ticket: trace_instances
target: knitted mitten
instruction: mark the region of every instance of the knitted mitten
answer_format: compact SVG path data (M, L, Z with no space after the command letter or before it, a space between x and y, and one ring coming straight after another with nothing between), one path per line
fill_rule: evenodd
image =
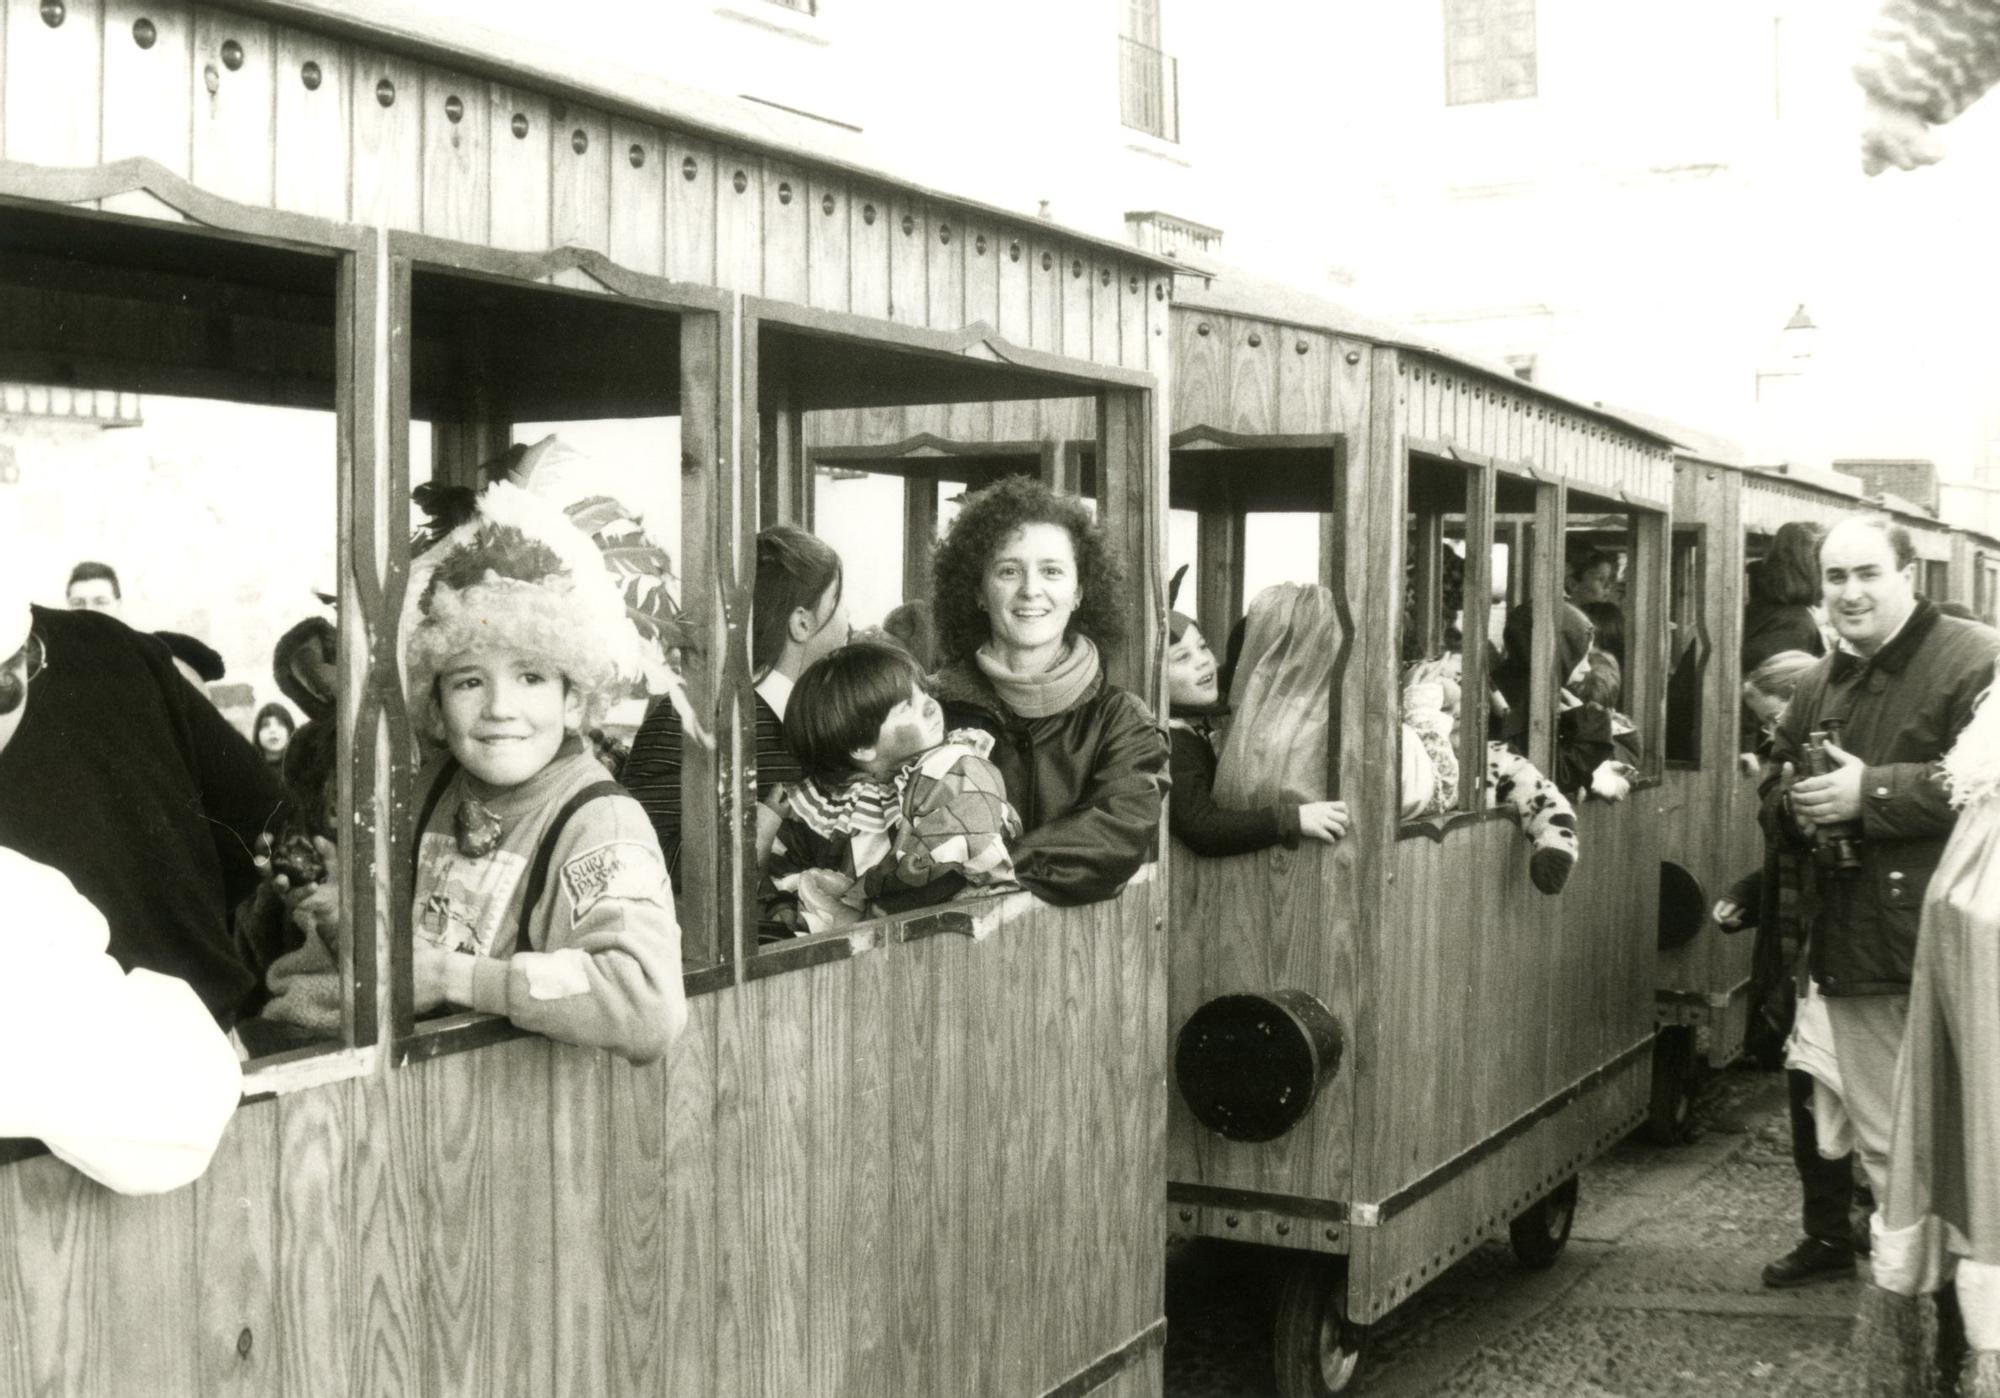
M1500 742L1488 742L1488 803L1512 805L1533 852L1530 857L1530 877L1539 891L1552 895L1561 891L1580 853L1574 808L1554 785L1528 760Z

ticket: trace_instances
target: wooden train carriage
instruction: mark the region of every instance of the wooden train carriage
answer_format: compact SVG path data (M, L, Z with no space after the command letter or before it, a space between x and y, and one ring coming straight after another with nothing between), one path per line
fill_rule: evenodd
M1657 866L1665 641L1634 645L1632 709L1651 732L1647 765L1629 801L1581 811L1583 860L1560 898L1533 891L1520 829L1473 794L1449 817L1402 828L1397 821L1398 704L1406 561L1423 615L1437 616L1442 548L1464 551L1467 597L1494 589L1535 606L1538 673L1531 746L1549 771L1553 736L1553 601L1562 595L1566 525L1603 530L1622 517L1635 637L1662 637L1671 463L1663 438L1418 348L1311 298L1233 278L1180 275L1174 294L1171 506L1195 515L1194 595L1181 597L1217 646L1243 608L1248 526L1261 511L1318 514L1318 560L1293 569L1333 589L1346 632L1337 663L1331 786L1357 813L1343 843L1216 860L1175 847L1170 1021L1177 1036L1199 1010L1237 994L1255 994L1252 1029L1315 1033L1330 1019L1346 1047L1325 1085L1300 1091L1285 1130L1257 1144L1204 1128L1177 1095L1169 1122L1169 1228L1180 1234L1255 1241L1310 1253L1288 1291L1278 1361L1288 1393L1340 1387L1353 1372L1353 1327L1376 1319L1480 1241L1513 1226L1531 1257L1561 1244L1576 1170L1644 1115L1652 1031L1655 890L1629 871ZM940 490L1025 470L1090 490L1095 446L1078 405L1046 404L1029 416L997 407L828 418L806 445L822 465L904 475L910 568L920 568ZM1466 693L1484 688L1486 609L1466 606ZM1464 755L1484 771L1483 708ZM1506 541L1509 577L1494 578L1494 538ZM1322 1068L1333 1060L1330 1033L1312 1047Z
M446 30L390 35L348 23L334 4L213 8L164 0L7 0L0 29L0 372L16 380L320 409L337 423L342 862L346 994L339 1042L250 1063L247 1096L204 1179L165 1198L118 1198L20 1142L0 1157L0 1393L1144 1394L1160 1389L1166 878L1149 866L1116 903L1057 910L1016 894L754 952L748 634L754 530L800 512L800 424L819 408L1054 398L1091 402L1106 521L1137 563L1122 680L1150 695L1160 614L1157 388L1167 300L1163 266L1145 257L691 121L653 97L496 61ZM677 495L687 678L720 742L686 751L684 929L692 1023L664 1063L641 1069L471 1015L416 1022L408 969L413 742L394 657L412 478L458 479L528 428L634 420L667 425L631 475Z
M1761 866L1764 846L1757 822L1759 775L1741 765L1741 665L1747 565L1762 554L1781 525L1796 520L1827 526L1855 507L1855 501L1799 478L1746 470L1724 449L1707 447L1676 452L1670 611L1689 672L1670 705L1663 807L1661 902L1655 1001L1659 1026L1649 1131L1662 1144L1687 1138L1692 1095L1700 1069L1724 1067L1741 1056L1759 990L1753 982L1754 934L1725 935L1709 916L1713 904L1737 879Z

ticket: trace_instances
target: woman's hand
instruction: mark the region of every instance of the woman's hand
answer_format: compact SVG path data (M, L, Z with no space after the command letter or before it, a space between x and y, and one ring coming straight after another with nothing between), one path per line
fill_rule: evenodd
M1303 803L1299 808L1300 830L1304 837L1332 844L1344 837L1350 822L1347 804L1341 801Z
M1712 915L1714 920L1723 931L1732 932L1739 930L1743 924L1744 909L1730 898L1725 897L1718 900L1713 906Z

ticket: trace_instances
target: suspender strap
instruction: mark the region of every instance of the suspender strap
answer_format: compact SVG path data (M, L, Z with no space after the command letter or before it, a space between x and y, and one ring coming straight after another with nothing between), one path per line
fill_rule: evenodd
M559 810L541 838L531 867L521 910L515 950L519 953L534 950L530 934L534 912L545 892L550 866L558 840L571 817L586 804L601 797L624 794L624 788L616 781L605 780L587 785L573 794Z
M447 756L420 806L413 830L410 856L411 886L414 893L419 868L422 836L449 783L459 769L459 762L454 758Z

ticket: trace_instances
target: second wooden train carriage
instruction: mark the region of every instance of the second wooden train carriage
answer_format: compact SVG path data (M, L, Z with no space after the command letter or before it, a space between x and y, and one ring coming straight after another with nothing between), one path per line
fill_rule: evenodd
M1135 560L1130 647L1115 672L1149 696L1159 604L1155 416L1166 273L1148 256L952 200L525 63L507 65L448 31L387 34L326 5L196 6L176 0L9 0L0 11L0 358L12 379L312 409L330 420L324 460L272 459L271 473L337 482L340 665L339 732L346 996L338 1041L248 1065L249 1094L200 1183L160 1199L116 1198L49 1157L13 1147L0 1165L0 1393L182 1394L1147 1394L1160 1388L1166 879L1152 866L1114 903L1060 910L1016 894L756 951L750 906L755 775L748 758L751 539L762 521L799 516L798 425L815 408L1076 397L1092 402L1106 521ZM413 736L398 684L395 628L408 571L408 487L427 476L457 481L514 439L637 421L653 435L621 468L632 487L673 498L690 689L720 743L686 750L684 928L692 1022L666 1061L641 1069L472 1016L415 1022L408 968Z
M1343 630L1336 662L1329 785L1357 817L1344 842L1219 860L1174 850L1169 1023L1176 1035L1206 1006L1249 1035L1291 1040L1284 1068L1304 1075L1256 1142L1204 1127L1177 1094L1169 1119L1168 1227L1177 1233L1272 1244L1301 1254L1280 1321L1278 1368L1287 1394L1337 1391L1353 1376L1359 1332L1487 1237L1512 1233L1525 1257L1546 1261L1566 1238L1577 1170L1644 1116L1653 1033L1654 886L1630 871L1657 867L1670 458L1665 438L1410 343L1315 299L1234 276L1182 275L1173 299L1170 502L1195 556L1182 600L1217 647L1244 606L1245 573L1322 582L1334 592ZM1583 860L1560 898L1533 890L1520 828L1471 790L1449 816L1403 827L1398 821L1399 676L1406 639L1433 654L1444 646L1446 553L1463 562L1465 694L1484 692L1487 639L1498 640L1506 603L1532 609L1536 666L1529 744L1543 769L1554 771L1554 619L1571 532L1617 543L1627 561L1632 642L1627 704L1640 721L1647 754L1630 800L1581 810ZM907 587L916 588L940 495L1016 470L1092 491L1096 445L1081 405L1049 403L1028 414L1002 406L834 416L816 424L806 450L819 464L905 477ZM1317 517L1298 559L1248 561L1270 512ZM1485 771L1485 705L1469 700L1460 737L1465 771Z

